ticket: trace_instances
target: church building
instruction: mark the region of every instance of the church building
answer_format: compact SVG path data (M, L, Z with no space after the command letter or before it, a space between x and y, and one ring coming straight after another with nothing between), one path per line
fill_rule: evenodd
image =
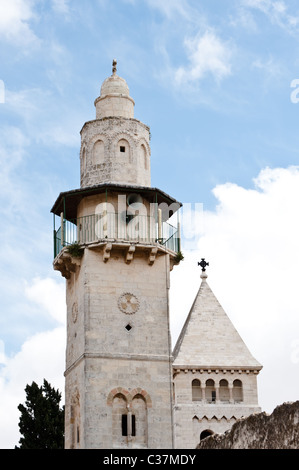
M52 208L54 223L54 268L66 279L67 335L65 378L65 449L99 449L146 448L151 449L196 448L200 440L211 434L224 432L238 419L259 411L257 392L257 375L262 367L252 356L208 285L205 259L200 264L202 268L201 281L198 292L174 349L171 344L169 303L170 273L182 260L179 215L182 204L162 190L151 186L150 159L151 155L149 127L134 117L134 101L130 94L126 81L117 74L116 61L113 61L112 75L102 82L100 96L95 100L96 118L84 124L81 133L80 166L81 183L80 188L60 193Z

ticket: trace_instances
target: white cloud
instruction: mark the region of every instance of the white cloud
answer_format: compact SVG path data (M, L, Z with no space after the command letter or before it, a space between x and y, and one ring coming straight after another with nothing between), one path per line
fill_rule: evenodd
M296 30L299 23L299 15L295 14L289 13L289 9L284 0L243 0L242 4L248 8L256 9L264 13L269 19L272 23L277 25L291 33Z
M40 143L48 145L62 144L68 146L78 145L79 133L73 130L80 128L81 116L80 112L76 110L70 110L68 106L63 109L64 117L63 126L59 120L62 113L62 105L58 105L57 97L52 91L35 88L30 89L25 89L16 91L6 90L6 105L7 109L23 120L24 127L27 139L27 145L30 141L37 141ZM55 87L62 90L64 85L60 83L64 80L57 78L58 72L53 72L49 71L48 73L55 82ZM43 111L47 109L47 114Z
M246 189L234 184L228 183L215 187L214 194L219 202L216 212L204 212L204 233L195 249L187 251L181 267L175 268L172 274L171 297L172 304L171 313L173 320L172 328L177 334L188 312L200 283L200 273L196 263L204 256L210 264L208 271L208 281L216 296L231 319L252 353L264 367L259 376L259 388L260 404L264 410L271 411L277 405L288 400L293 401L298 399L299 381L299 300L298 296L299 232L298 202L299 198L299 167L291 167L287 169L264 169L254 181L255 189ZM277 386L278 374L281 386Z
M0 365L2 364L6 364L7 360L5 353L5 345L3 340L0 340Z
M57 13L66 14L69 12L69 0L52 0L52 4L53 10L57 12Z
M41 386L44 378L54 387L60 391L63 396L64 388L64 380L63 373L64 369L65 341L65 327L60 327L51 331L40 333L30 338L24 343L20 352L13 357L6 359L6 364L0 371L0 393L1 397L0 408L1 421L0 422L0 433L1 437L0 448L12 448L18 444L19 437L19 430L18 425L20 414L17 407L21 403L25 402L25 394L24 390L27 384L31 384L33 380Z
M185 39L185 45L189 62L189 66L185 67L181 66L175 72L175 79L178 85L190 82L195 82L200 80L204 77L209 74L213 76L218 81L231 74L231 47L220 39L212 32L207 31L202 35L198 35L193 38Z
M169 19L174 15L178 15L182 18L183 17L190 19L190 7L187 0L162 0L164 1L156 0L146 0L146 3L152 8L159 10L163 15Z
M25 159L29 141L27 137L17 128L12 126L6 125L0 130L0 172L1 184L0 195L1 207L0 211L2 215L9 216L12 212L12 210L20 209L21 205L20 204L24 199L21 186L17 184L15 176L20 166Z
M4 349L4 341L2 351L2 361L3 365L0 369L0 394L1 398L0 405L0 433L1 437L0 448L13 448L19 441L19 430L18 425L20 414L17 407L20 403L24 403L26 397L24 390L26 386L34 381L42 385L44 377L54 387L62 393L62 405L64 401L64 379L63 375L65 355L65 339L66 335L64 322L65 316L65 304L64 287L51 279L35 279L26 289L26 294L30 302L35 303L40 307L40 315L50 315L62 325L51 330L38 333L26 340L18 353L11 357L6 357Z
M27 285L25 289L25 295L30 301L35 303L41 307L43 311L47 312L52 318L63 325L65 325L65 288L64 283L58 285L57 282L50 278L43 279L37 278L33 280L32 285Z
M37 38L30 26L30 22L34 17L34 13L33 9L35 0L1 0L0 7L0 36L8 41L16 44L20 46L26 46L37 41Z
M286 73L284 65L280 63L272 57L270 57L266 60L257 59L253 62L252 66L256 69L258 69L264 73L265 75L267 86L271 82L280 83L280 79L285 76Z

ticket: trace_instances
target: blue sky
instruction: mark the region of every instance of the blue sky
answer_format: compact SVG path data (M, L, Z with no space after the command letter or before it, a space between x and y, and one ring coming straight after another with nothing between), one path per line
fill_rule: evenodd
M79 165L80 131L85 122L95 118L94 99L99 96L102 81L111 74L112 59L117 58L119 75L126 79L135 102L135 117L150 126L152 184L186 204L202 203L204 210L204 230L184 246L185 259L172 275L174 290L172 297L174 342L200 281L196 265L198 259L203 256L210 260L209 278L211 286L254 355L265 366L259 377L259 395L262 408L268 411L281 402L298 399L299 336L298 309L298 249L299 231L297 203L299 194L299 105L293 81L299 77L299 5L293 0L43 0L0 0L0 132L1 184L0 191L2 230L1 251L0 384L6 437L0 431L0 446L14 446L18 437L18 403L24 399L23 391L27 383L44 378L63 389L64 343L64 280L52 268L53 251L51 207L60 192L79 187ZM277 369L289 386L277 390Z

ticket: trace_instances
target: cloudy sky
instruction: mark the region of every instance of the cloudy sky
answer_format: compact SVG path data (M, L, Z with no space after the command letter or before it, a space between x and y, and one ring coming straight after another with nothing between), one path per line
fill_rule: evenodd
M65 283L59 272L53 272L53 232L51 208L59 193L79 187L79 164L80 130L85 122L95 118L94 99L99 96L101 84L111 73L112 58L118 60L118 74L126 79L135 102L135 117L151 127L152 184L184 203L182 249L186 259L171 273L171 324L174 344L200 284L200 271L196 264L203 256L209 261L208 282L250 350L263 367L258 379L260 407L269 414L279 404L299 398L299 75L299 5L295 0L0 0L0 175L1 245L0 388L0 448L10 448L19 442L17 405L25 399L24 387L34 380L41 384L44 378L63 392L64 383L65 325Z

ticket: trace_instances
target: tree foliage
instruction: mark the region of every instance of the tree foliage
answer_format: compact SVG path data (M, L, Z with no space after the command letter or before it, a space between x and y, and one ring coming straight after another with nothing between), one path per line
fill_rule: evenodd
M57 391L44 379L43 385L39 387L34 381L31 385L27 385L25 389L26 395L25 405L21 404L17 407L21 413L19 423L19 429L22 436L19 441L20 446L15 449L64 449L64 407L60 408L61 394Z

